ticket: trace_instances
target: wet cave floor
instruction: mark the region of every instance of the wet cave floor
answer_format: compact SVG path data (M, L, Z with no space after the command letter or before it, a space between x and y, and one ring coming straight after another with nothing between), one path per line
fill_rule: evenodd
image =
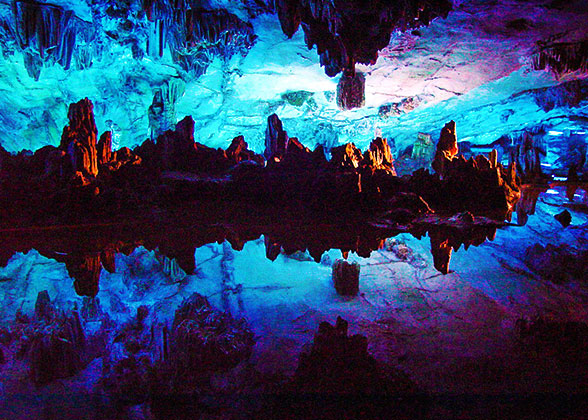
M366 336L369 350L386 376L399 384L406 382L426 398L425 410L403 409L397 418L540 418L580 418L588 413L584 398L588 392L588 334L583 327L588 320L588 288L586 280L566 266L566 259L558 260L532 250L534 244L579 250L588 249L588 191L583 184L572 190L559 185L535 189L535 199L521 199L514 223L498 230L494 239L453 252L448 275L435 270L429 238L417 239L406 232L389 239L366 259L351 251L347 259L360 265L359 296L339 297L333 286L331 265L343 255L339 249L325 252L318 263L306 252L285 253L283 249L272 262L267 256L267 243L263 237L246 242L238 252L227 242L206 244L196 249L194 274L186 276L174 263L143 247L114 255L116 270L101 270L96 298L97 313L108 314L111 331L130 321L141 305L149 307L149 323L170 322L178 306L195 292L206 297L214 308L246 320L255 338L250 357L233 368L211 377L212 396L203 397L213 409L194 418L269 418L279 413L264 411L261 394L275 391L296 372L301 353L309 349L321 321L334 324L338 316L349 322L349 333ZM5 339L1 344L5 361L0 366L0 418L109 418L113 415L99 385L107 356L103 351L73 376L37 386L30 381L26 361L18 358L15 343ZM15 254L0 271L1 321L6 330L19 314L33 314L39 292L47 290L51 301L64 307L73 302L83 307L91 298L77 296L64 264L33 251ZM131 405L115 414L124 418L159 418L142 404ZM101 329L99 316L83 315L85 332ZM553 217L568 209L572 223L565 227ZM110 352L117 346L107 343Z

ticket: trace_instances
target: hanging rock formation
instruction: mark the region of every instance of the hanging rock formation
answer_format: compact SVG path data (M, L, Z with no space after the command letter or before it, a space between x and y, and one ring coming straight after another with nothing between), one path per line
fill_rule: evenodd
M365 104L365 76L359 72L345 72L340 79L337 86L337 105L342 109L348 110L356 108L362 108Z
M150 55L162 57L168 47L174 61L187 71L198 77L204 74L216 55L224 61L228 61L233 55L239 54L245 56L254 43L256 38L251 24L243 21L236 16L223 9L209 10L199 7L194 7L188 2L183 1L179 2L167 0L148 0L143 2L143 7L151 24L151 29L148 40L147 50Z
M435 16L446 16L452 7L451 2L446 0L428 0L420 2L391 2L383 0L370 1L354 0L342 2L335 2L324 0L279 0L276 4L277 12L284 33L290 38L302 24L309 50L316 44L321 63L327 74L332 77L344 70L354 71L355 63L372 64L376 61L379 50L388 45L392 31L396 29L405 29L428 24Z
M584 72L588 72L588 39L584 39L572 42L556 42L552 43L546 42L538 42L538 51L534 54L532 63L535 70L549 69L558 79L569 73L577 71Z
M2 26L8 29L5 33L14 38L19 50L24 54L24 62L29 76L37 80L40 78L42 68L45 63L52 64L57 63L67 70L74 62L77 68L85 68L90 66L97 47L92 43L95 36L95 30L91 24L80 19L70 10L66 10L60 6L19 0L12 2L9 14L1 14ZM10 14L12 18L4 21ZM79 44L79 40L85 41Z

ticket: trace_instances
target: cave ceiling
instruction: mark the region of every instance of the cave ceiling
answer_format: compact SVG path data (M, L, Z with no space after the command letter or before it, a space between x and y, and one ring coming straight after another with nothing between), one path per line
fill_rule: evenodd
M135 0L73 1L0 1L0 125L0 142L10 153L59 143L69 104L86 96L94 102L98 131L112 130L115 146L135 146L154 133L149 107L166 105L166 119L155 130L170 128L186 115L194 116L196 140L215 147L226 147L233 137L242 133L255 151L262 151L266 118L277 112L289 134L297 136L306 145L354 142L362 148L378 133L393 140L398 150L412 143L420 131L437 136L445 121L456 120L459 139L484 145L504 136L544 127L550 132L584 132L588 123L586 98L588 6L584 1L459 1L387 2L303 0L289 1L220 0L200 1ZM365 76L365 106L354 110L341 110L336 103L337 82L344 72L362 72Z

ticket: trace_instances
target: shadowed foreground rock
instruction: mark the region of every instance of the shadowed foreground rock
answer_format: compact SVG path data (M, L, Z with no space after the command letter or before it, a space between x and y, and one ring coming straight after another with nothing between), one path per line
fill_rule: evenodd
M588 250L579 250L570 246L556 246L552 244L548 244L544 247L540 244L536 244L526 249L524 260L525 264L533 271L543 278L557 284L564 283L568 281L581 281L585 282L588 277Z
M368 341L364 335L348 335L348 323L339 316L334 326L327 322L320 323L310 349L301 353L298 367L290 384L281 390L276 412L287 413L284 418L299 419L346 419L365 418L382 419L391 418L404 419L415 418L428 410L428 400L420 394L415 384L399 372L386 371L386 375L374 358L368 352Z

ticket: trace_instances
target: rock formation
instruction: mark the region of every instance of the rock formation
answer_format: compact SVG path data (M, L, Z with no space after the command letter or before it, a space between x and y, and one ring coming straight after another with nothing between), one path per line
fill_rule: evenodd
M359 292L359 281L360 267L358 263L349 263L344 260L339 259L334 262L332 269L332 277L335 288L338 294L344 296L356 296Z
M275 160L279 161L284 155L288 146L289 138L282 126L282 122L276 114L271 114L268 119L265 137L265 148L264 155L267 161Z
M21 322L14 331L20 331L20 334L17 357L23 357L28 361L30 369L29 373L32 381L37 385L44 385L56 379L72 376L85 366L88 360L86 337L77 311L69 311L62 313L55 309L46 290L38 293L34 316L30 319L22 318Z
M299 364L295 374L294 383L299 387L299 391L312 394L329 395L362 395L385 394L387 389L375 360L367 351L368 342L365 336L357 335L348 336L348 323L339 316L334 326L327 322L320 323L310 352L301 354Z
M568 210L565 210L560 213L554 216L554 217L564 228L567 227L571 224L571 219L572 221L571 215Z
M454 121L451 121L445 125L441 131L440 137L432 166L436 173L443 177L445 174L447 165L457 156L459 150L458 149L456 133L456 125Z
M101 135L97 145L98 164L100 166L108 164L113 158L112 147L112 131L106 131Z
M93 108L92 103L87 97L77 103L71 104L68 113L69 124L64 128L61 140L60 147L62 150L66 151L70 158L72 174L78 171L85 176L95 177L98 173L97 138L97 131L94 119Z
M570 281L585 281L588 277L588 250L583 250L564 245L558 246L551 244L544 246L540 244L536 244L526 249L524 260L525 264L534 272L543 278L557 284L564 283Z
M371 64L375 63L378 51L388 45L391 33L396 29L403 29L428 24L435 16L446 16L452 7L450 1L440 0L428 0L420 3L406 2L399 4L379 0L373 1L367 4L358 0L338 3L321 0L281 0L275 4L283 32L290 38L302 24L308 49L316 45L323 66L327 75L332 77L342 71L353 71L356 63ZM366 30L366 22L369 22L370 30Z
M348 110L363 107L365 103L365 76L360 72L345 72L341 77L337 86L337 105L342 109Z
M387 172L391 175L396 176L396 171L394 165L394 160L392 156L391 150L386 139L378 137L370 143L369 148L364 154L364 158L363 165L373 171L380 170Z

